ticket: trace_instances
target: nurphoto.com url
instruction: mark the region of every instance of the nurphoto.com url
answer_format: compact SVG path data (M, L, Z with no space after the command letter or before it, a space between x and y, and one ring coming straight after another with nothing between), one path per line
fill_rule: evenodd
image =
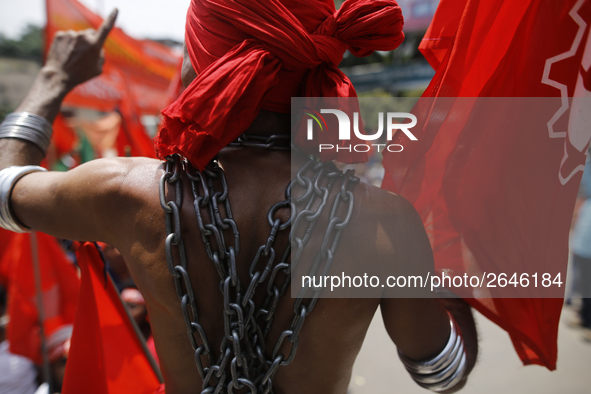
M368 274L352 276L346 275L344 272L340 275L309 276L302 275L302 287L320 289L325 288L331 291L341 288L422 288L436 291L441 288L453 289L462 288L502 288L511 287L516 288L541 287L545 288L554 287L562 287L563 283L560 271L556 274L544 273L513 273L509 274L503 273L489 273L485 272L480 276L464 274L451 276L444 272L435 276L429 272L425 276L413 275L388 276L384 282L377 276L369 276Z

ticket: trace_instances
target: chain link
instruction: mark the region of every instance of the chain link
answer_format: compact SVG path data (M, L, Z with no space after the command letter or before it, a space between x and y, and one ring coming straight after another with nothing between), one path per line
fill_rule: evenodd
M197 370L203 380L202 393L230 393L247 388L251 394L272 394L272 380L279 367L289 365L294 359L299 343L299 335L306 319L317 303L321 288L302 288L293 305L294 317L289 328L283 330L272 348L267 349L265 340L271 329L279 300L289 288L292 270L296 267L319 219L330 205L328 200L334 185L340 181L340 190L336 195L330 211L328 223L320 248L309 271L310 277L321 269L328 274L343 230L351 219L354 202L352 188L359 180L351 169L343 175L332 162L321 163L309 160L297 173L285 190L285 200L275 203L267 215L270 231L266 243L259 247L248 269L249 283L243 287L237 272L236 258L240 251L240 235L231 210L228 187L223 170L213 160L204 171L194 171L178 154L167 157L166 170L160 181L160 202L166 217L166 237L165 246L167 267L174 280L189 338L193 348ZM220 356L215 360L206 332L200 323L195 297L188 272L186 255L181 232L180 211L183 200L181 175L184 171L191 184L195 214L207 255L213 264L220 278L219 287L223 297L224 336L220 345ZM290 243L279 254L275 249L275 242L279 233L288 230ZM254 298L258 287L266 281L265 294L261 305L257 308ZM248 136L262 147L280 139ZM283 221L277 217L280 210L290 208L290 219ZM166 184L174 191L174 199L166 200ZM344 218L338 216L342 206L348 210ZM292 198L292 189L298 191L299 196Z
M281 135L259 136L247 134L242 134L234 141L229 144L229 146L240 147L252 147L275 150L290 150L291 140L291 135Z

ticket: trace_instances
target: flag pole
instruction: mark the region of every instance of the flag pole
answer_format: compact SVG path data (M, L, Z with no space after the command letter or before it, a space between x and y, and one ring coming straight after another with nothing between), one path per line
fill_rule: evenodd
M44 381L48 384L49 388L48 393L53 393L52 381L51 377L47 344L44 329L44 324L45 318L44 313L43 302L40 267L38 249L37 236L37 232L33 231L30 234L33 268L35 280L36 296L39 321L39 333L41 341L41 349L43 361L43 365L42 372Z

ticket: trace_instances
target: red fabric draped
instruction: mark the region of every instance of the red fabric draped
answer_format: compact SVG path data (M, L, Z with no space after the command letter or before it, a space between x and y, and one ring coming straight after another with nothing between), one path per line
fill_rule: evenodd
M62 393L111 394L133 393L138 394L153 394L158 388L160 383L148 359L140 340L135 332L115 287L104 271L104 264L95 246L89 243L84 243L77 252L81 273L81 283L78 307L76 313L70 351L65 373Z
M383 188L401 194L411 201L422 217L431 240L437 270L451 269L457 276L465 272L546 273L560 273L564 282L568 252L568 237L576 195L591 134L588 120L590 91L584 77L591 68L590 46L591 0L567 0L555 2L540 0L442 0L431 26L420 47L437 72L423 96L418 105L411 111L419 118L426 113L430 121L423 129L412 129L419 140L401 155L384 153L385 172ZM480 297L467 300L477 309L508 332L523 363L543 365L552 370L556 368L558 324L562 306L562 298L492 298ZM490 108L482 103L491 103L493 99L505 104ZM446 97L459 98L446 108ZM536 106L541 102L553 105Z
M55 153L58 158L65 154L72 152L77 141L77 136L75 131L68 125L66 120L60 112L56 118L53 124L53 130L52 141L55 147L56 151Z
M29 358L38 364L42 363L37 296L33 264L33 252L30 234L12 234L12 235L0 262L0 266L10 268L9 277L9 298L8 313L11 318L7 332L11 352ZM37 233L37 248L34 252L38 255L44 314L44 333L47 339L62 326L72 324L74 320L79 286L79 280L74 266L68 260L55 238L42 233Z
M16 263L13 259L5 257L10 251L9 246L13 237L17 234L0 228L0 285L8 289L8 287L13 270Z
M333 0L193 0L187 13L186 43L191 62L198 75L177 101L163 111L164 126L154 141L160 159L175 152L187 157L195 167L202 168L225 146L237 138L253 121L260 109L289 113L291 97L357 97L351 82L337 67L347 49L357 56L368 56L376 50L392 50L400 44L404 37L402 32L403 20L400 8L394 0L346 0L335 13ZM349 162L344 155L340 161Z

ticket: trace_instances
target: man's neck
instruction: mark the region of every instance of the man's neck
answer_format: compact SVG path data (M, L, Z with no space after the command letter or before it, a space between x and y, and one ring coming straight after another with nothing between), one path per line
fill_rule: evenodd
M291 115L261 110L252 123L244 133L247 134L261 136L266 136L284 134L290 134L291 130Z

